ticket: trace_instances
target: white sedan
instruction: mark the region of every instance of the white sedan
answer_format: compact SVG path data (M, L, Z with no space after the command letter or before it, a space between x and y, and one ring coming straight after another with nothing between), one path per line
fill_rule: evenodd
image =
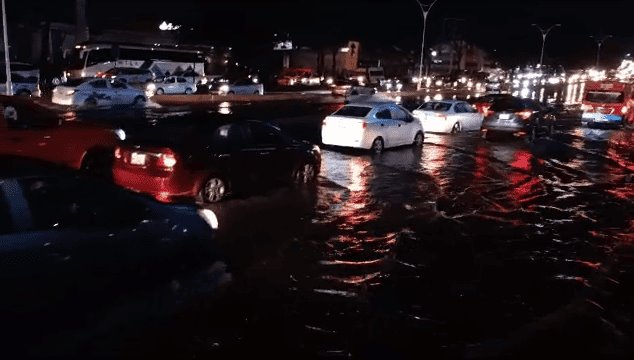
M117 80L99 79L89 78L78 79L70 80L62 86L57 86L53 91L52 102L61 105L90 106L116 105L123 104L145 104L147 99L143 91L129 86Z
M413 114L420 119L426 130L430 132L451 133L457 133L463 131L480 130L484 116L476 110L467 102L458 100L448 100L446 101L431 101L423 104L418 108L413 111Z
M360 102L345 105L334 113L323 120L321 133L323 144L336 146L369 149L377 153L381 152L385 148L407 145L421 146L424 139L424 132L422 124L408 111L395 103L377 102Z
M197 86L191 80L184 77L178 76L169 76L162 81L154 83L149 83L147 89L148 93L159 95L166 94L194 94L197 90Z
M258 83L253 82L251 79L244 79L230 84L226 84L219 87L219 94L236 94L249 95L253 94L258 95L263 95L264 92L263 85Z

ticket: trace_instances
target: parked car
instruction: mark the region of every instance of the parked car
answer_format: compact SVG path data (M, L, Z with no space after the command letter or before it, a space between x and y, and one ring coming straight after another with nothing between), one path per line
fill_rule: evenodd
M16 62L11 62L10 65L12 85L13 94L17 96L36 97L41 97L40 80L40 70L35 66L31 64ZM0 71L0 94L6 94L6 74L4 70ZM0 67L4 69L6 63L0 63Z
M97 77L109 79L116 79L122 82L129 84L134 84L151 82L155 77L154 73L150 70L146 69L123 67L113 68L103 73L98 74Z
M44 160L76 169L99 173L106 171L110 172L113 151L118 142L125 138L125 132L117 128L111 128L101 124L73 121L65 121L53 112L26 98L0 96L0 103L2 110L0 121L0 154L22 156Z
M423 104L412 112L413 114L420 119L426 131L431 132L451 133L454 134L463 131L480 130L483 119L483 115L476 110L468 103L464 101L454 100L449 100L445 101L431 101Z
M252 79L244 79L232 83L228 83L220 86L219 89L219 94L241 94L246 95L250 94L263 95L264 91L263 84L259 83L255 83Z
M213 211L192 206L161 204L150 198L126 191L111 184L33 159L0 155L0 280L3 285L3 295L0 299L0 314L4 327L12 329L5 335L2 353L6 356L15 349L21 357L38 348L45 342L77 341L89 331L97 334L107 329L112 330L140 311L147 315L151 310L146 307L131 311L130 304L145 293L149 303L159 304L158 294L166 294L175 280L191 278L218 256L214 241L218 221ZM118 308L122 316L113 316L113 311Z
M372 87L361 85L358 81L354 80L337 80L331 85L332 91L331 89L332 95L339 96L343 96L350 97L348 96L367 95L371 95L376 93L376 89Z
M482 124L483 137L488 138L496 134L502 133L513 134L517 136L526 136L526 139L531 142L540 134L545 134L552 135L557 118L556 113L551 109L545 107L533 100L515 97L498 99L493 102Z
M492 94L488 94L483 96L471 98L468 101L477 111L485 115L490 107L494 100L504 98L511 98L512 96L511 94L501 93L496 93Z
M220 201L231 193L245 192L252 188L292 182L299 184L314 183L320 168L320 151L317 146L294 140L283 133L277 128L266 123L257 121L233 121L221 116L213 119L208 118L187 120L179 119L170 120L164 119L152 128L140 131L115 150L114 180L117 184L132 190L152 195L158 200L167 202L193 199L208 203Z
M81 79L72 79L62 86L57 86L53 91L52 102L58 104L63 105L84 106L91 107L109 105L128 104L132 104L136 105L143 104L147 101L144 91L131 87L116 79L111 80L107 79L83 78Z
M366 149L370 149L377 153L381 152L385 148L407 145L421 146L424 139L424 131L421 122L412 115L409 111L394 103L376 102L360 102L347 104L323 120L321 133L323 145L330 145Z
M197 92L197 85L184 77L178 76L169 76L162 81L148 84L147 89L149 93L158 95L167 94L192 94Z

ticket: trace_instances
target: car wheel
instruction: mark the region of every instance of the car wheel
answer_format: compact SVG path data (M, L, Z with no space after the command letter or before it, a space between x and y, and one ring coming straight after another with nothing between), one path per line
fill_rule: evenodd
M423 145L424 139L424 134L420 131L418 132L417 132L414 139L413 144L416 147L420 147Z
M456 134L461 132L461 127L459 123L457 121L453 126L451 132L451 134Z
M304 185L312 183L315 181L317 175L316 173L316 169L314 165L310 163L307 163L300 166L294 170L292 176L292 180L294 185Z
M221 179L217 177L210 177L204 184L201 190L201 197L204 203L213 203L221 201L224 197L226 193L226 186L225 182Z
M134 100L133 105L138 105L145 104L146 102L146 98L143 96L137 96Z
M260 92L259 91L255 91L254 94L255 95L260 95Z
M156 95L163 95L164 93L164 89L160 88L159 87L156 91Z
M232 95L236 93L233 91L228 91L227 94Z
M193 93L192 89L191 88L187 88L185 91L185 94L189 95Z
M97 105L98 104L96 99L94 98L89 98L84 101L84 105L87 107L96 107Z
M372 142L371 150L376 154L382 153L384 149L384 142L382 138L378 137Z

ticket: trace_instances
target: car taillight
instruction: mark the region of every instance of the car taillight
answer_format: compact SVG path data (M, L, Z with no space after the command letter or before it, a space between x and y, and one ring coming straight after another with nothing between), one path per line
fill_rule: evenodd
M367 128L367 122L363 122L362 124L362 128L364 129Z
M114 153L115 158L117 159L121 159L122 157L122 152L120 147L116 147Z
M326 126L327 124L327 119L324 119L322 122L322 126Z
M628 112L628 108L627 106L623 106L621 109L621 113L624 114L626 114Z
M495 111L487 109L484 112L484 116L486 117L491 116L496 113L495 112Z
M162 154L158 154L158 158L156 164L157 167L163 168L171 170L173 169L177 162L177 160L175 154L171 153L160 153Z
M523 120L527 120L531 117L532 113L532 111L528 110L525 110L514 113Z

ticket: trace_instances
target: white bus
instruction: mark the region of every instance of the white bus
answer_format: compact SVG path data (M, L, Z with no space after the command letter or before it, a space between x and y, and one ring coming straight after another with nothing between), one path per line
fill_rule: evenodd
M66 74L70 78L94 77L115 67L129 67L147 69L151 70L157 77L161 77L190 69L204 77L205 55L204 50L159 46L151 46L108 43L95 43L75 46L78 51L77 65Z

